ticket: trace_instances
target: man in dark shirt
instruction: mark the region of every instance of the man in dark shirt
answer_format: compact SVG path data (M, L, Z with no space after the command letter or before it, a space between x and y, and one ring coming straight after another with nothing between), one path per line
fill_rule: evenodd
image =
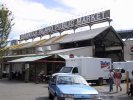
M132 76L130 79L130 92L129 90L128 95L132 94L130 95L133 96L133 71L131 72Z

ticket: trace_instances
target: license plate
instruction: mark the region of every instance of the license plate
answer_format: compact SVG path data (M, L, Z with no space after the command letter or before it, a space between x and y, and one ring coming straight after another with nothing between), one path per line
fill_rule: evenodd
M74 100L74 98L65 98L65 100Z

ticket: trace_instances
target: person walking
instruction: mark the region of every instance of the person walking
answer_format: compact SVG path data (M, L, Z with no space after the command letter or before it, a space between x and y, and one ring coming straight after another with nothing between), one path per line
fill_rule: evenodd
M120 84L121 84L121 76L122 78L121 70L119 68L116 73L116 81L115 79L116 83L115 81L116 85L116 92L118 92L118 89L119 87L121 92L122 90L122 88Z
M130 89L128 93L128 95L129 95L133 96L133 71L131 72L132 76L130 79Z
M112 92L113 90L113 85L114 81L113 83L114 78L113 80L114 73L112 68L109 73L109 92Z

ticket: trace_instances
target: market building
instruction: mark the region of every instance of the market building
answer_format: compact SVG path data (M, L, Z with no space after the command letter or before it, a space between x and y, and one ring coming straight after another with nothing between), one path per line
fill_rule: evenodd
M124 49L124 60L127 61L133 61L133 30L121 30L123 31L119 31L117 32L123 40L125 44Z
M57 72L64 64L65 66L65 59L70 57L68 56L72 54L75 56L96 57L107 58L111 58L113 62L114 61L123 61L124 59L123 51L124 47L124 44L120 37L113 28L112 26L109 26L105 27L95 29L89 30L88 30L81 32L70 34L66 34L62 36L52 37L51 38L47 40L43 40L27 43L14 45L10 47L9 46L9 51L7 53L8 55L4 57L5 63L4 67L5 66L9 66L4 68L10 68L10 73L18 71L22 74L24 70L28 70L28 74L31 79L27 79L27 80L31 80L34 75L38 74L43 70L44 70L46 75L51 74ZM11 75L10 78L12 77Z
M15 45L8 47L8 51L6 52L4 57L3 60L1 70L10 72L9 73L9 79L13 79L15 78L14 74L19 73L20 78L18 78L26 81L26 82L31 81L36 81L36 76L43 71L44 75L50 75L60 70L61 67L65 65L65 59L69 58L70 57L78 57L82 56L87 57L92 57L111 58L113 62L114 61L124 61L124 45L125 45L120 36L110 24L111 19L110 18L110 13L107 9L107 11L101 12L87 16L69 21L55 25L39 30L25 34L21 35L20 38L21 41L31 39L33 39L37 37L41 37L45 35L50 35L50 39L42 39L38 41L34 41L26 43L17 43L16 41ZM102 27L93 29L91 29L92 25L98 23L105 22L109 22L109 26ZM90 26L90 30L81 31L79 32L75 32L76 29L80 27L86 26L88 25ZM61 35L61 32L71 29L73 29L75 33ZM59 31L60 35L61 36L56 36L52 37L52 33L53 34Z

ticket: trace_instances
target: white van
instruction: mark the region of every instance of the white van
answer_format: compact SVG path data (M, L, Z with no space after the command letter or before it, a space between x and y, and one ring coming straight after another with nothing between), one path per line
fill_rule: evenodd
M87 81L93 83L91 82L98 83L100 85L102 85L104 80L108 81L109 77L109 71L111 67L111 59L109 58L102 58L86 57L80 57L76 58L70 58L66 59L66 66L62 67L63 68L59 71L60 72L55 74L68 73L66 74L71 73L75 73L73 74L77 73L85 78Z

